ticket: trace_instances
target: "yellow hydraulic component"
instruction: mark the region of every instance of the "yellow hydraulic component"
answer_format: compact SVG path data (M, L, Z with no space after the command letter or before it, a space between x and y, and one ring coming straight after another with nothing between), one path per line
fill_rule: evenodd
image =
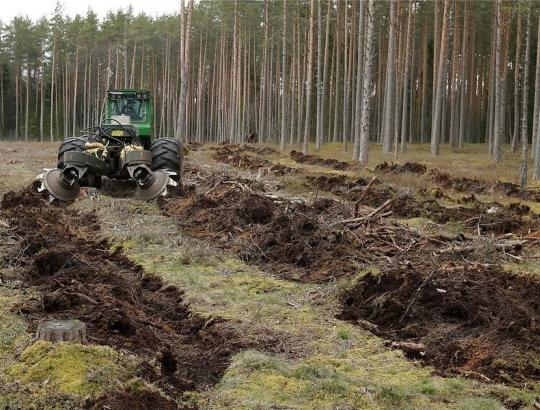
M134 144L127 144L129 145L125 145L124 149L121 151L120 156L120 157L123 161L125 157L127 152L134 151L141 151L145 149L141 146Z

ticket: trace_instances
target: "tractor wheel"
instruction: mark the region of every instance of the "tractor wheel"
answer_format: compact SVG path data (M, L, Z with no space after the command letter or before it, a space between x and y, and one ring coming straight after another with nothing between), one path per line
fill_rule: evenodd
M86 141L84 138L78 137L73 138L69 138L63 141L59 148L58 155L58 161L57 168L62 169L64 165L63 159L66 152L81 152L85 151L85 147Z
M177 182L181 179L182 164L181 147L178 140L171 138L159 138L154 141L151 147L152 161L151 170L165 170L173 172L177 175L170 177Z

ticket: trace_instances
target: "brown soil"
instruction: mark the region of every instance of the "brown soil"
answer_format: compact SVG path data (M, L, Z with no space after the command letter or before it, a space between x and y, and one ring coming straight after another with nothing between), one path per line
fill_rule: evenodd
M231 185L223 183L218 185L209 193L191 193L187 196L166 199L160 203L166 214L176 218L181 227L195 237L212 241L221 247L234 252L246 261L264 266L266 270L284 278L309 282L322 282L345 276L353 275L366 265L371 263L392 264L400 260L425 261L425 253L431 254L442 246L448 246L390 220L374 218L367 223L343 225L340 221L354 217L354 210L347 205L330 199L318 199L312 204L293 202L277 197L270 198L243 185ZM407 199L402 204L396 206L396 211L405 207ZM372 208L362 210L361 216L370 212ZM461 242L461 236L454 239Z
M270 148L263 148L247 145L221 145L214 149L216 151L212 157L216 161L228 164L241 169L258 170L271 173L278 176L282 176L288 174L301 172L301 170L285 166L257 156L246 154L246 152L250 152L258 154L271 155L278 152Z
M435 182L444 188L450 188L456 191L474 194L487 194L496 193L507 196L536 202L540 202L540 191L532 189L526 189L522 190L519 185L509 182L498 181L497 183L491 184L484 180L462 177L452 177L449 173L443 172L437 169L432 169L429 174L431 180Z
M367 179L361 177L359 178L353 178L337 174L321 174L319 175L310 175L306 176L306 180L309 185L316 188L336 195L344 198L349 197L355 193L361 192L369 182Z
M429 197L425 199L415 197L408 194L402 194L398 191L390 187L381 187L374 184L365 195L364 192L369 180L362 178L353 178L342 175L328 175L306 176L306 181L309 185L338 196L349 201L376 208L382 206L387 200L398 197L386 210L391 211L394 216L401 218L410 218L423 217L442 224L449 222L462 222L467 229L475 232L501 234L510 233L523 234L540 229L540 218L527 207L516 203L506 206L496 203L485 203L478 201L474 195L464 198L461 202L467 206L446 207L439 204L436 200ZM495 213L489 213L490 208ZM440 192L435 195L440 196Z
M337 170L344 170L357 169L359 166L353 163L339 161L335 159L326 159L319 157L315 155L306 155L300 152L294 150L290 152L290 158L296 162L303 164L305 164L330 168Z
M132 263L119 248L111 254L109 243L95 239L99 227L96 216L50 205L30 188L18 194L8 192L2 201L0 216L12 226L11 234L22 239L19 251L12 257L14 265L19 263L25 285L37 287L41 297L30 299L17 307L17 311L28 316L33 331L42 318L78 319L86 323L89 341L128 350L145 358L146 364L140 370L140 376L157 385L164 391L174 397L183 391L204 389L218 381L228 365L231 355L243 349L254 347L282 352L284 335L277 335L267 329L259 329L260 333L246 330L242 324L229 322L217 317L210 320L194 314L183 300L183 292L176 287L163 283L160 278L145 273L141 267ZM243 218L265 217L251 213Z
M414 162L407 162L402 165L398 164L388 164L386 161L376 166L375 170L379 172L391 173L398 174L405 173L409 173L419 175L423 175L427 172L427 168L425 165Z
M396 342L409 342L396 345L404 348L407 355L434 366L441 375L461 374L508 383L522 383L528 380L540 380L540 364L538 360L540 352L540 281L536 278L503 272L497 269L490 270L479 265L456 266L451 264L436 264L429 268L407 267L395 268L379 275L368 274L344 296L343 310L339 318L363 324L367 321L374 325L369 327L377 334ZM421 349L410 349L410 342Z

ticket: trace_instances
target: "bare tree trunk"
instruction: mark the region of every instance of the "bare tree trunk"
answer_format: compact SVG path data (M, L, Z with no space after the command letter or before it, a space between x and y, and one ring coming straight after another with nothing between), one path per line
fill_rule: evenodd
M44 76L45 68L43 64L41 66L40 90L40 114L39 118L40 118L39 122L40 142L43 142L44 138L44 117L45 101L44 84L44 80L45 74Z
M363 86L362 76L363 70L364 34L364 12L365 6L363 2L360 2L360 9L358 15L358 27L357 50L357 70L356 75L357 79L356 83L355 100L354 127L354 137L353 154L352 158L355 160L359 158L360 146L361 130L362 126L361 121L362 90Z
M187 22L185 26L181 28L182 32L182 40L183 46L181 52L181 84L178 108L178 112L176 132L176 137L181 143L186 135L187 122L186 117L186 96L189 78L190 51L191 29L191 22L193 7L193 0L189 0L187 15ZM181 11L183 14L183 0L182 1Z
M410 52L412 36L412 30L413 22L412 18L413 8L413 2L410 0L409 5L407 21L407 33L405 49L405 59L403 93L402 109L403 109L402 115L401 134L401 152L405 152L406 144L407 121L408 115L407 111L408 107L408 92L409 84L410 62Z
M444 4L443 23L441 35L441 42L439 56L439 62L437 70L437 90L434 102L433 103L434 108L433 111L433 122L431 136L431 151L432 155L439 155L440 143L441 117L442 99L444 92L444 80L446 68L446 53L447 45L448 23L450 0L445 0Z
M518 138L520 129L519 106L520 75L521 56L522 32L522 19L518 9L517 18L518 22L516 34L516 49L514 65L514 125L512 137L511 148L512 153L516 152L517 142Z
M424 25L424 28L422 42L422 88L421 105L420 134L420 142L424 143L426 139L426 127L427 93L427 71L428 67L427 60L427 25Z
M29 111L30 89L30 69L28 59L27 61L26 86L25 110L25 142L29 141L28 140L28 136L29 116Z
M528 2L526 23L524 67L523 78L522 106L521 129L522 156L520 170L520 185L523 190L527 184L528 170L528 161L529 157L528 152L528 132L527 128L528 124L527 120L528 112L528 91L529 69L530 47L530 2Z
M78 64L79 50L79 46L77 43L76 50L76 55L74 71L74 78L73 101L73 111L72 116L73 114L72 125L72 137L76 137L76 117L77 109L76 111L77 105L77 95L78 73Z
M372 83L372 67L374 55L373 33L374 31L374 0L368 0L367 6L366 25L365 54L365 60L363 66L363 90L362 94L361 121L361 128L359 154L358 160L363 164L367 164L368 159L370 128L370 107Z
M461 65L461 94L460 111L459 130L458 147L463 148L466 126L466 97L467 91L471 93L471 82L467 83L466 79L468 67L467 64L468 60L467 53L468 51L467 44L470 40L469 36L469 5L467 1L464 1L464 17L461 56L462 60Z
M501 150L501 135L502 133L501 116L505 114L501 111L502 106L502 89L503 85L502 78L502 44L503 40L502 13L502 9L501 0L496 0L496 38L495 61L495 94L493 132L493 151L495 162L500 162L502 153Z
M282 42L282 70L281 74L282 76L281 80L282 86L281 90L282 95L281 104L281 124L280 143L280 147L281 151L284 151L286 143L286 112L287 100L286 96L287 86L286 80L287 76L287 63L286 65L287 56L287 0L283 0L283 19Z
M316 151L320 150L322 145L321 124L321 106L322 74L322 53L323 55L322 46L322 0L317 0L317 8L318 12L317 23L317 79L316 92L317 96L316 103Z
M388 46L388 52L385 85L386 83L383 122L383 154L390 154L393 132L393 115L395 84L395 32L397 5L393 0L390 4L390 24Z
M326 94L327 87L328 81L328 70L329 48L330 19L330 15L331 11L332 1L328 1L328 5L326 17L325 45L324 48L323 77L322 89L321 102L321 116L319 124L319 129L320 139L324 142L325 118ZM328 133L327 137L330 135ZM330 91L330 95L332 94Z
M340 2L338 2L336 8L337 12L336 19L336 33L335 37L336 51L336 63L335 88L334 113L333 143L338 141L339 127L339 107L340 97L339 93L340 89L340 73L341 69L340 64L341 51L343 48L341 45L340 14Z
M433 60L433 70L432 79L433 85L431 105L431 115L432 131L434 125L435 117L434 112L435 106L435 102L437 98L438 76L438 71L440 60L441 27L440 8L440 1L434 1L434 21ZM438 134L440 131L440 124L437 132Z
M347 147L349 128L349 90L350 82L349 59L348 51L350 40L349 42L348 17L348 0L344 0L345 9L344 14L343 28L344 38L343 56L344 60L343 73L343 96L342 119L342 146L343 152L347 152Z
M306 113L304 127L303 147L302 148L304 154L308 153L308 147L310 128L311 113L312 81L313 62L314 44L314 35L313 31L314 25L315 0L311 0L309 27L308 54L306 82Z

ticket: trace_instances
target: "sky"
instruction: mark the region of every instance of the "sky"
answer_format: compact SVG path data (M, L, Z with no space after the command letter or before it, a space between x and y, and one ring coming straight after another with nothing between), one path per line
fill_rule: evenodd
M143 12L153 17L165 14L170 14L179 11L179 0L63 0L65 14L72 17L78 14L84 15L90 7L100 18L104 17L109 10L115 11L120 8L126 8L131 4L134 10L134 15ZM55 8L57 0L5 0L1 1L0 12L0 20L4 22L9 22L16 16L27 16L34 20L36 20L43 16L51 16Z

